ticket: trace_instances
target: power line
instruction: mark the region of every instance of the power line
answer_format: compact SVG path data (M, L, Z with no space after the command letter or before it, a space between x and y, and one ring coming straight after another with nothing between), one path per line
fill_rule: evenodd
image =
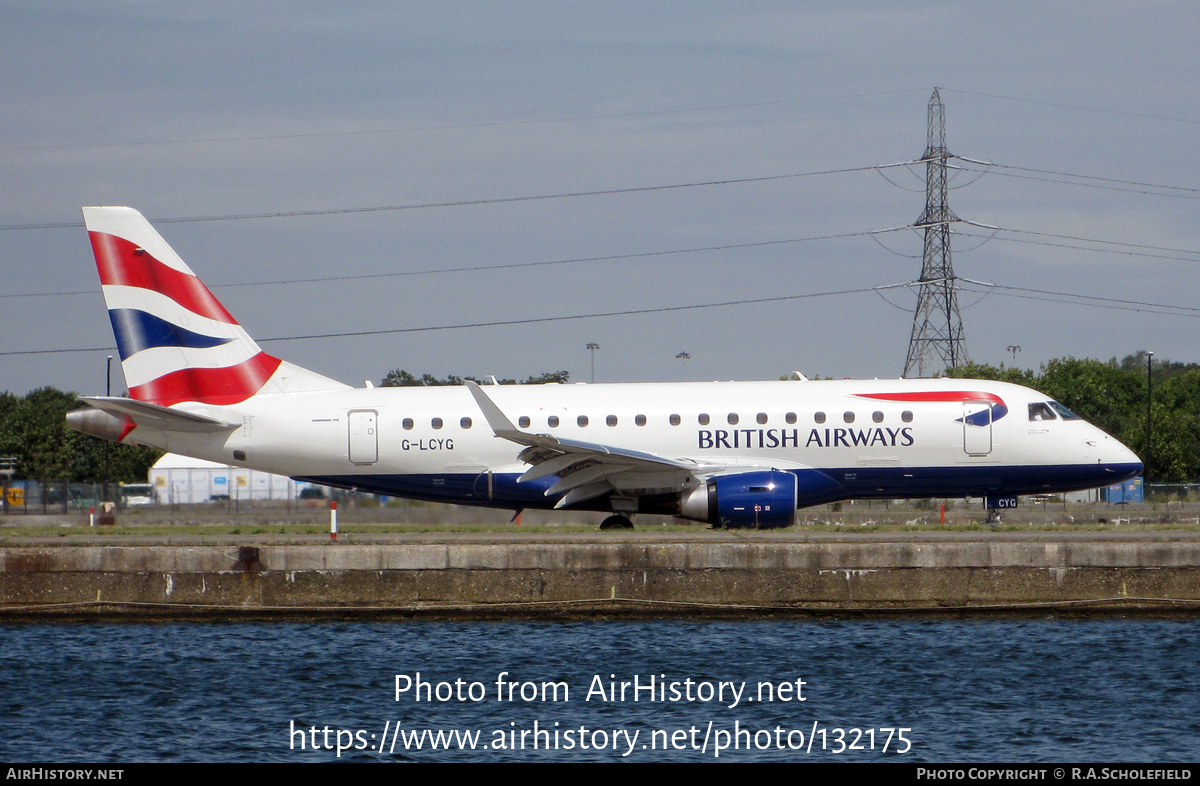
M658 251L489 265L465 266L366 274L218 283L209 285L209 289L223 289L372 280L453 273L477 272L624 260L773 246L796 243L859 237L870 237L892 254L915 259L917 255L906 255L884 246L878 239L880 235L911 229L910 225L883 229L803 237ZM992 234L982 235L953 229L957 236L1005 242L1136 257L1200 263L1200 251L1149 245L990 226L961 219L957 222L986 229ZM0 299L81 296L96 295L97 289L53 292L0 293ZM998 236L998 232L1017 233L1104 245L1116 245L1123 249L1104 248ZM1163 251L1169 253L1145 253L1148 251ZM1174 256L1170 254L1185 254L1193 256ZM1146 249L1141 251L1124 249Z
M990 226L969 221L963 219L963 223L989 230L998 230L1006 232L1082 242L1136 249L1142 249L1154 251L1195 255L1200 255L1200 251L1170 247L1165 247L1108 240L1088 238L1080 236L1066 235L1028 230Z
M995 234L987 236L967 232L955 231L954 234L963 237L979 237L985 240L995 240L1001 242L1023 244L1055 248L1062 248L1114 255L1187 262L1200 262L1199 260L1193 258L1107 248L1097 248L1090 246L1076 245L1068 243L1058 243L1019 238L1003 237ZM996 228L1000 231L1010 231L1002 229ZM1102 241L1088 241L1092 242L1104 242ZM1190 253L1200 253L1200 252L1186 252Z
M1200 120L1135 112L1090 106L1071 104L988 93L950 88L941 88L947 91L962 94L1026 103L1115 115L1146 119L1193 124L1200 124Z
M1024 294L1017 292L1011 292L988 290L1003 297L1007 297L1095 308L1168 316L1173 316L1196 319L1200 319L1200 315L1191 314L1168 310L1162 310L1152 307L1138 308L1138 307L1109 304L1083 302L1052 296L1040 296L1036 294ZM961 291L979 292L979 290L968 287L961 287ZM1163 306L1164 309L1172 309L1177 307L1171 306Z
M466 266L380 273L212 284L210 289L270 286L354 281L467 272L477 272L607 261L612 261L771 246L814 241L860 237L869 237L910 228L905 226L887 229L721 245L648 252L490 265ZM92 295L97 294L97 289L71 291L0 294L0 299Z
M906 166L914 162L898 162L889 164L852 167L768 176L716 180L548 194L392 205L236 214L151 219L152 223L162 224L321 216L483 205L650 192L681 189L775 181L798 178L867 171ZM83 226L83 222L61 222L0 225L0 231L43 229L78 228Z
M421 332L530 324L608 317L640 315L779 302L863 293L908 286L908 281L896 284L812 293L709 303L573 315L521 319L426 327L306 335L263 339L264 342L334 338Z
M908 282L860 288L708 303L545 317L535 317L520 319L405 328L396 328L362 331L351 331L257 339L258 343L293 341L332 338L357 337L520 325L600 318L652 314L790 301L864 293L908 286ZM113 346L39 350L27 350L0 352L0 356L40 355L85 352L113 351Z
M908 225L876 230L833 234L647 252L488 265L466 266L366 274L217 283L209 285L209 289L223 289L372 280L453 273L476 272L624 260L773 246L796 243L859 237L870 237L878 243L880 235L913 228ZM992 234L982 235L953 229L957 236L1005 242L1146 258L1188 262L1200 262L1200 251L1149 245L990 226L959 218L958 222L986 229ZM81 296L96 295L97 289L22 293L0 293L0 299ZM1145 249L1145 251L1115 249L997 236L998 232L1016 233L1104 245L1115 245L1127 249ZM880 244L882 248L896 255L913 258L917 256L903 254ZM1161 251L1169 253L1146 253L1146 251ZM1170 254L1184 254L1192 256L1174 256Z
M1052 173L1047 170L1047 174L1060 174L1066 177L1076 177L1104 182L1081 182L1000 171L983 170L966 167L954 166L949 168L983 174L990 174L1002 177L1076 186L1085 188L1191 200L1200 200L1200 189L1195 189L1148 183L1136 183L1150 188L1194 192L1192 193L1165 193L1160 190L1148 190L1108 184L1124 182L1115 179L1077 175L1066 173ZM1015 169L1022 169L1018 167L1009 167ZM1031 169L1025 171L1038 172Z
M972 285L984 287L1003 296L1006 292L1021 293L1008 296L1101 308L1195 318L1200 318L1200 308L1125 299L1087 295L1023 287L1010 286L978 281L960 277L959 280Z
M547 317L366 331L351 331L258 339L259 343L411 333L544 323L599 318L664 313L788 301L874 292L878 294L888 289L911 288L921 282L903 282L872 287L698 304ZM990 292L1004 296L1061 303L1079 306L1200 319L1200 308L1013 286L977 281L959 276L956 280L970 286L960 288L967 291L981 292L969 287L983 287L983 292ZM0 357L96 352L114 352L114 346L86 347L0 352Z
M1200 188L1177 186L1121 179L1111 178L1050 170L1009 165L973 159L962 156L951 156L966 162L986 166L1035 173L1099 181L1103 182L1150 187L1194 193L1200 193Z

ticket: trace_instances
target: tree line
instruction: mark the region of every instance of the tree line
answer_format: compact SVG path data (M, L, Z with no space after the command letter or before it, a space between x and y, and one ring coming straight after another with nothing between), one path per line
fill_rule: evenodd
M1149 462L1149 481L1163 483L1200 481L1200 364L1156 360L1152 366L1152 386L1147 383L1147 352L1104 361L1068 357L1049 361L1036 371L1002 365L968 364L949 372L947 376L1007 381L1037 389L1113 435ZM74 394L46 386L22 396L0 392L0 457L15 457L18 461L15 479L45 480L146 482L149 467L162 455L159 451L107 442L75 432L65 425L65 413L85 405ZM453 375L442 378L394 369L383 378L381 386L432 386L461 385L466 378L483 383L491 381ZM553 371L521 380L501 379L500 384L568 383L568 371ZM1151 439L1147 452L1147 398L1150 391Z
M88 436L70 429L65 422L65 413L85 406L74 393L44 387L20 397L8 392L0 393L0 457L12 457L18 459L14 479L45 481L112 481L146 483L149 468L163 454L155 449L118 444Z
M0 391L0 457L17 459L13 479L45 481L109 481L143 483L147 481L149 468L163 455L162 451L109 442L77 432L66 426L65 413L87 406L72 392L65 392L52 387L43 387L22 396ZM452 375L440 379L429 374L418 376L397 368L383 377L382 386L413 386L462 385L464 378ZM529 376L526 380L500 379L499 384L534 384L556 382L565 383L570 379L567 370ZM465 377L484 384L492 381Z
M462 377L451 374L444 378L439 378L427 373L419 377L402 369L393 369L382 379L381 387L441 386L461 386L466 379L481 384L491 384L492 378L482 379L470 376ZM559 383L566 384L569 380L569 372L564 370L534 375L520 381L513 379L497 379L498 384L504 385L523 384L538 384Z

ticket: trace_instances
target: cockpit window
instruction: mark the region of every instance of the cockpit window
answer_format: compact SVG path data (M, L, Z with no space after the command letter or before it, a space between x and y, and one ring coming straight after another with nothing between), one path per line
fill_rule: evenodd
M1049 406L1054 409L1063 420L1069 420L1080 419L1080 416L1079 416L1061 404L1055 401L1049 401Z
M1042 402L1030 403L1028 407L1030 421L1037 421L1052 420L1056 419L1056 415L1048 403Z

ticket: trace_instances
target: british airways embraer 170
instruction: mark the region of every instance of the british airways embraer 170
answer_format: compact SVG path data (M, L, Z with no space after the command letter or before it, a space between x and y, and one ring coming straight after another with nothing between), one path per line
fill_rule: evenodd
M94 436L294 477L319 484L423 500L513 509L544 508L610 511L603 528L627 528L634 513L668 514L725 527L791 526L798 508L849 499L975 496L1011 500L1015 495L1079 490L1121 482L1142 472L1141 461L1120 442L1033 389L992 381L940 379L537 385L356 389L264 353L139 212L127 207L84 207L84 213L130 396L84 398L92 407L67 414L69 426Z

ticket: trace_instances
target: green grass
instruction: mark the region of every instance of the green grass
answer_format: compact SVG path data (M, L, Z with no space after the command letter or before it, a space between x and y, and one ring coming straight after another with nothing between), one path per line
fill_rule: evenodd
M211 536L215 537L246 535L329 535L328 525L299 524L287 525L221 524L204 524L185 523L181 524L124 525L99 527L77 526L0 526L0 540L6 539L42 537L60 537L84 535L99 538L119 536ZM339 527L339 539L352 539L357 535L427 533L492 533L525 534L585 533L598 531L597 527L583 524L552 526L541 526L497 524L444 524L368 524ZM706 525L693 526L641 527L634 531L673 532L693 532L707 529Z
M328 524L293 524L245 522L211 523L188 522L176 524L153 523L102 527L68 524L53 526L24 526L15 518L0 519L0 541L35 538L85 537L100 540L119 537L187 536L218 539L251 536L329 536ZM1147 511L1146 520L1119 524L1078 520L1074 522L1006 521L992 526L981 518L938 525L937 521L907 524L902 520L887 520L861 524L850 521L839 521L839 514L823 515L820 523L800 524L781 532L796 534L879 532L1055 532L1109 531L1114 532L1159 531L1198 532L1200 527L1196 520L1161 521ZM465 533L519 535L545 535L598 532L597 526L582 523L555 525L516 525L505 523L470 524L391 523L344 523L339 526L339 540L353 541L357 538L383 534L420 534ZM693 534L713 531L707 524L692 525L638 525L633 532L647 534ZM605 533L617 540L619 533Z

